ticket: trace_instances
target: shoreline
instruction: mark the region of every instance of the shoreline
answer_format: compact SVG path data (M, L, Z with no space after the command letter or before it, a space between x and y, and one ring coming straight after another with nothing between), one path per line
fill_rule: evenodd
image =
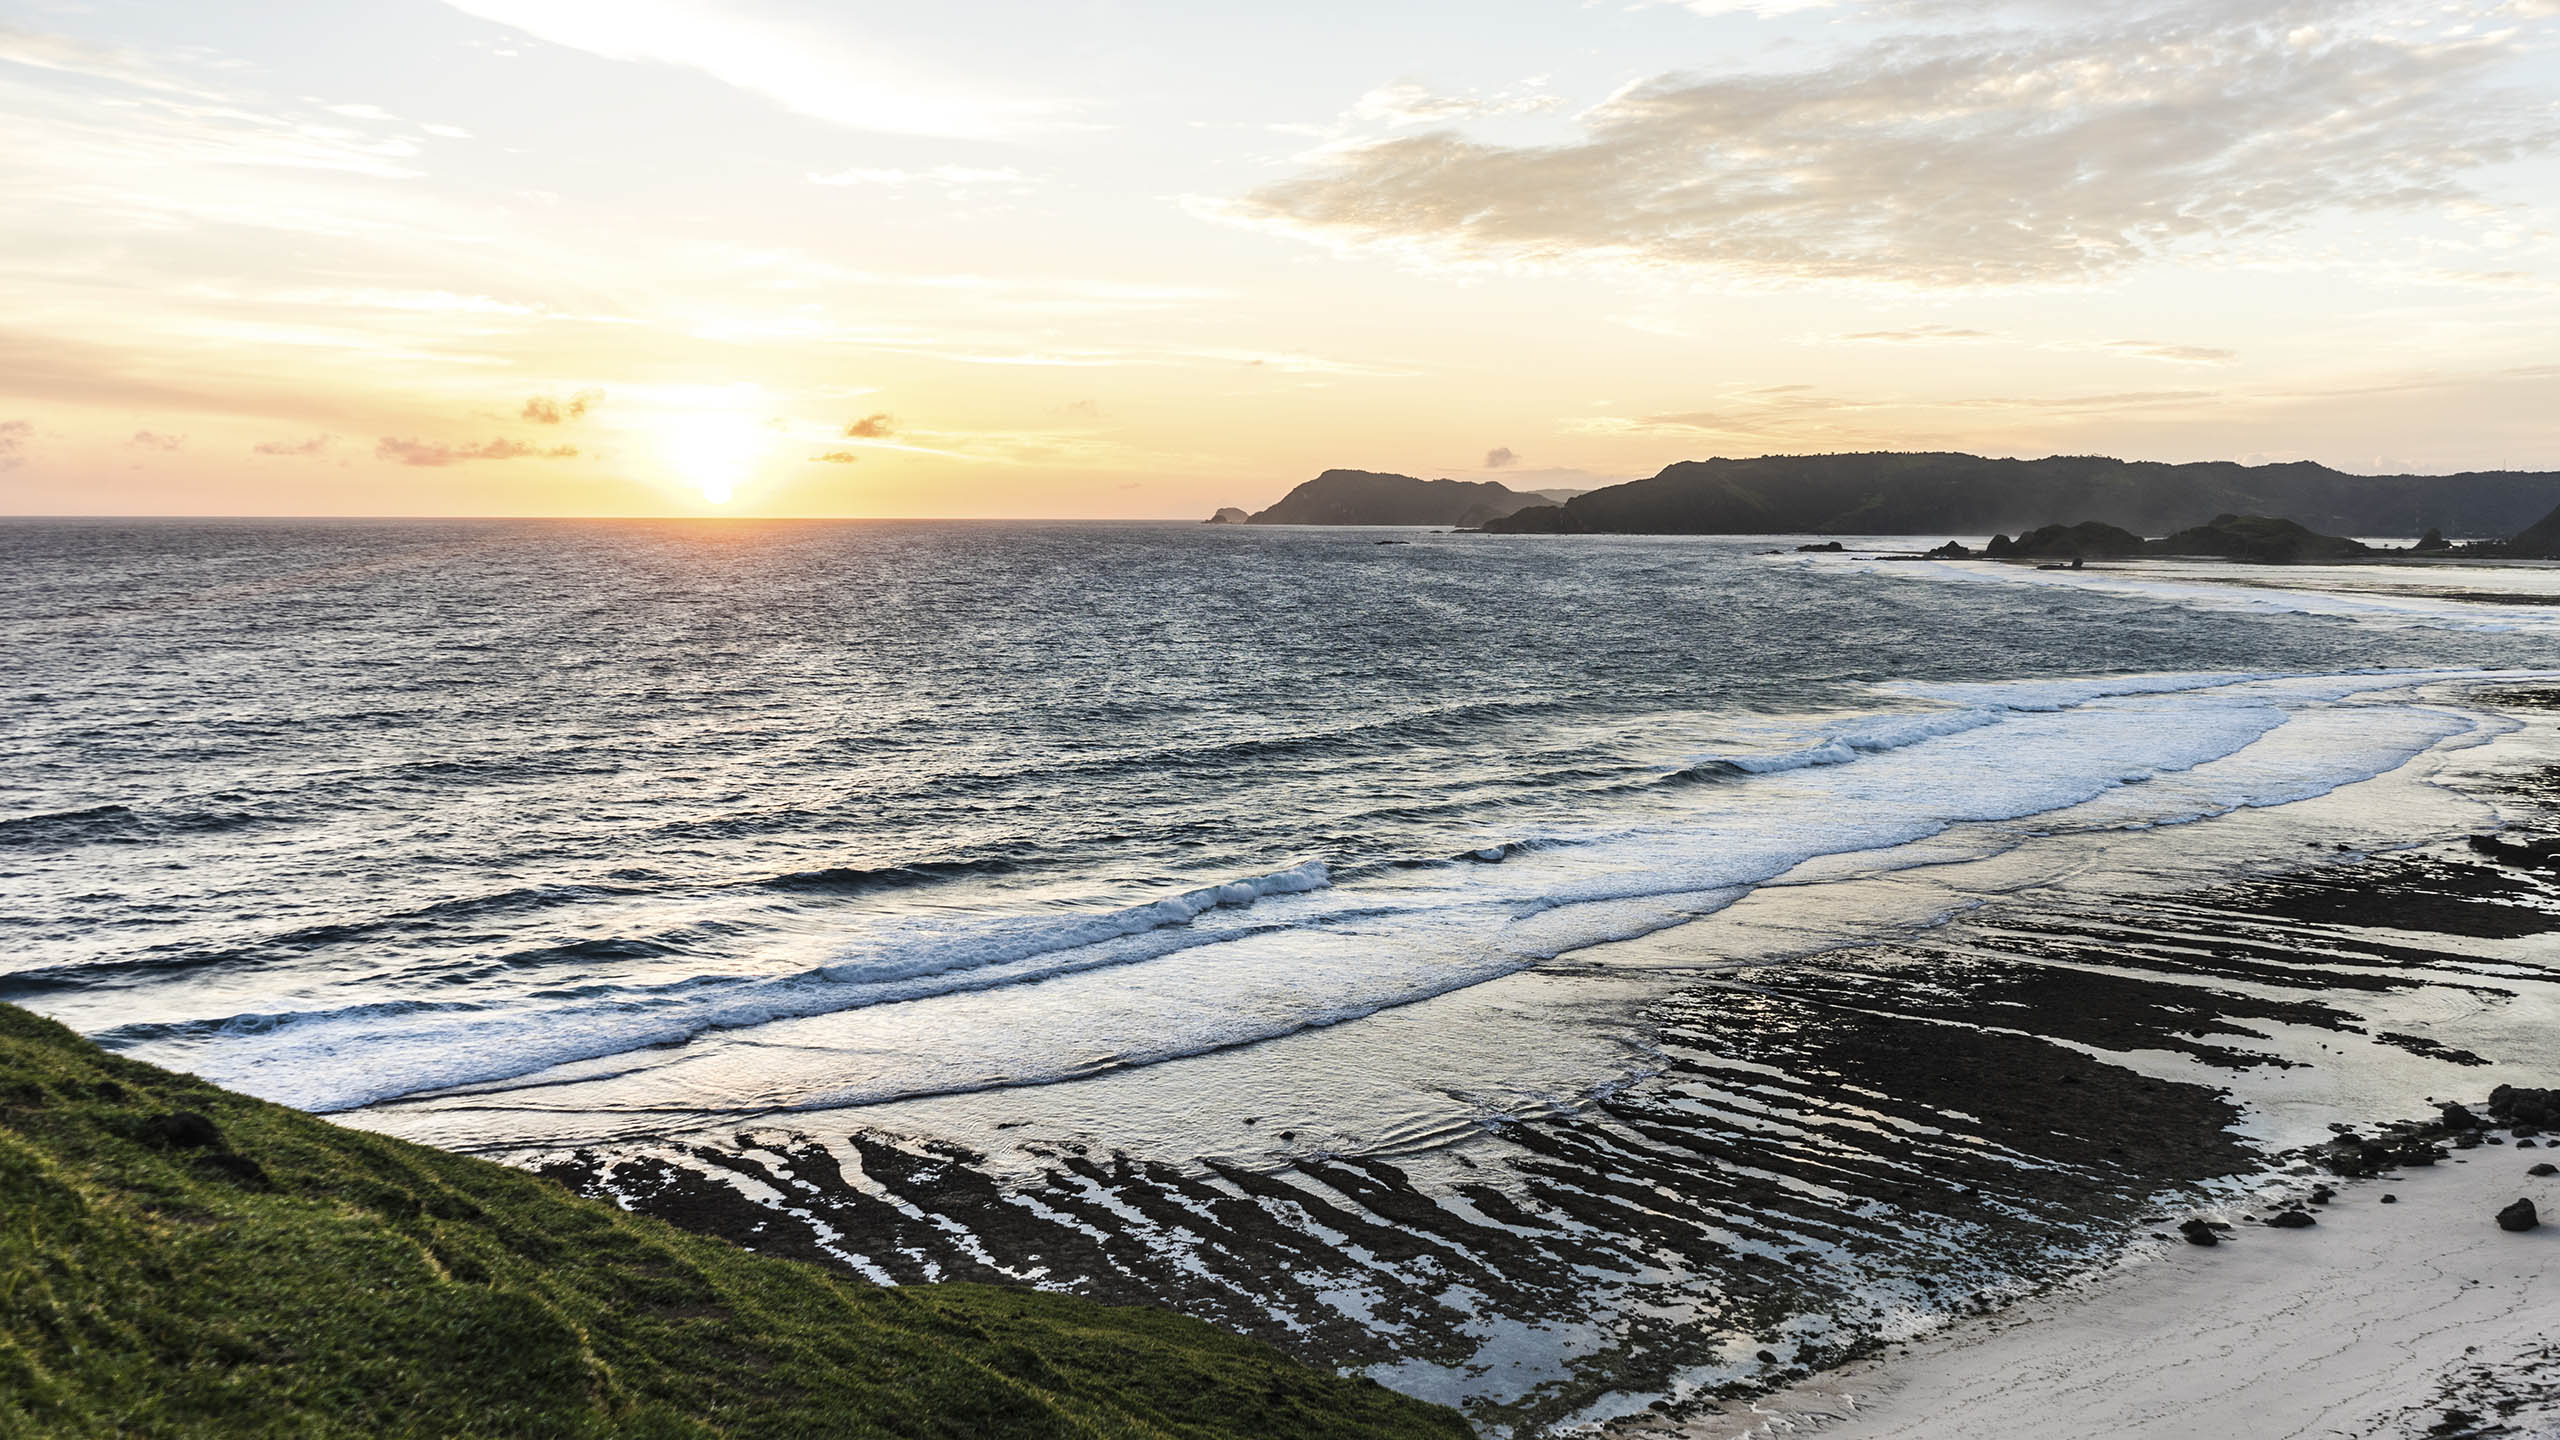
M2417 1094L2558 1081L2517 1068L2560 1011L2560 975L2533 957L2560 923L2560 885L2450 839L2405 851L2349 842L2372 800L2342 795L2204 822L2254 854L2296 844L2295 866L2233 877L2196 856L2202 834L2086 834L2060 881L1995 853L1860 881L1875 913L1936 914L1914 930L1858 937L1778 883L1713 917L1372 1022L1415 1030L1464 1007L1587 1005L1606 992L1647 996L1646 1060L1625 1084L1554 1111L1494 1116L1479 1134L1363 1148L1293 1148L1283 1107L1269 1157L1157 1155L1037 1114L1076 1088L766 1118L738 1130L509 1157L628 1208L884 1281L978 1278L1167 1305L1414 1394L1464 1405L1485 1434L1542 1435L1696 1422L1737 1401L1862 1373L1892 1344L1947 1335L2086 1285L2175 1215L2264 1183L2277 1155L2341 1122L2374 1123ZM2383 804L2412 827L2423 796L2442 789L2435 826L2546 822L2560 802L2548 751L2550 691L2467 686L2535 731L2518 754L2440 753ZM1196 1090L1253 1077L1249 1052L1193 1061ZM1094 1079L1090 1115L1143 1082Z
M2313 1227L2274 1229L2263 1220L2312 1194L2312 1180L2293 1175L2259 1190L2250 1202L2197 1212L2233 1227L2210 1249L2158 1231L2099 1273L1896 1349L1686 1423L1614 1425L1591 1431L1629 1440L1745 1440L1812 1433L1844 1440L2033 1440L2073 1432L2130 1440L2296 1436L2551 1437L2560 1431L2560 1178L2528 1173L2553 1151L2490 1142L2447 1161L2379 1176L2328 1181L2335 1195L2308 1208ZM2531 1200L2544 1222L2522 1234L2500 1230L2493 1216L2515 1199Z

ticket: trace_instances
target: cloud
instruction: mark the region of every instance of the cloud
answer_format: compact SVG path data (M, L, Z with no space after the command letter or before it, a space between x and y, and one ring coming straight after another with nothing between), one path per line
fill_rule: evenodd
M2197 2L2148 14L2115 10L2054 28L1886 38L1818 67L1786 73L1664 74L1630 86L1582 115L1583 136L1566 144L1503 146L1447 130L1337 145L1312 154L1301 172L1215 209L1227 219L1343 247L1379 248L1426 263L1697 268L1747 279L1954 287L2078 283L2103 279L2181 247L2280 236L2325 213L2407 211L2468 198L2470 173L2551 148L2560 124L2531 94L2499 87L2497 72L2527 47L2514 29L2468 34L2388 23L2405 13L2357 0L2298 0L2255 8Z
M1843 342L1907 345L1978 343L1997 338L1990 332L1975 329L1925 325L1906 329L1849 333L1834 337Z
M395 460L407 466L439 467L479 460L506 460L522 458L571 458L580 454L575 446L544 448L504 438L494 439L475 446L452 446L441 443L382 436L378 441L375 453L379 460Z
M1453 96L1435 95L1418 83L1408 81L1382 86L1367 93L1351 108L1351 119L1402 127L1508 115L1538 113L1558 108L1566 102L1561 96L1540 92Z
M599 389L582 389L572 394L565 401L542 395L533 396L524 403L520 418L540 424L555 425L584 418L605 397Z
M0 423L0 470L13 469L25 464L27 443L34 435L33 423L22 419Z
M2238 358L2236 352L2228 349L2189 345L2166 344L2144 340L2117 340L2104 343L2094 348L2110 352L2174 363L2202 365L2223 365L2231 363Z
M868 36L846 41L815 27L761 18L718 0L446 0L453 8L570 48L620 61L672 66L701 72L802 115L859 130L964 138L997 138L1059 124L1061 106L1046 100L982 93L952 81L934 79L913 59L892 54Z
M289 456L304 457L318 455L329 449L337 437L329 434L323 434L299 441L278 441L260 442L252 447L252 453L267 456Z
M1501 469L1513 465L1518 458L1514 451L1507 446L1491 448L1485 455L1483 469Z
M872 413L848 424L843 432L846 437L872 439L888 438L896 433L894 418L886 413Z
M138 429L127 442L130 446L166 452L176 451L186 444L186 436L165 434L147 429Z
M945 164L926 171L855 167L828 173L808 172L808 182L824 186L876 186L897 188L919 183L936 185L947 190L978 188L1027 189L1038 183L1013 168L977 168Z
M859 463L862 458L859 453L849 450L836 450L810 457L813 463L846 464Z

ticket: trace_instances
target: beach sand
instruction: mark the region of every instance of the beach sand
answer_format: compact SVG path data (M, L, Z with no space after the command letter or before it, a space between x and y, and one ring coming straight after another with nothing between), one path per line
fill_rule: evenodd
M2278 1440L2282 1437L2560 1435L2560 1178L2528 1176L2528 1167L2560 1151L2485 1145L2433 1166L2344 1183L2310 1229L2274 1229L2244 1217L2269 1213L2265 1205L2197 1212L2236 1221L2229 1240L2208 1249L2173 1239L2144 1246L2100 1277L1711 1417L1676 1425L1614 1427L1612 1433L1708 1440L1815 1434L1834 1440L2046 1440L2067 1435L2129 1440ZM2524 1234L2500 1230L2494 1213L2522 1197L2552 1221Z

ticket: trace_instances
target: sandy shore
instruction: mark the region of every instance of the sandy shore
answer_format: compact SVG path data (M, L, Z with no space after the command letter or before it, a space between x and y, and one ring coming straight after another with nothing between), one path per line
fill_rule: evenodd
M1621 1428L1614 1433L1712 1440L1814 1433L1840 1440L2047 1440L2059 1436L2103 1436L2118 1440L2276 1440L2280 1437L2560 1435L2560 1223L2519 1234L2497 1228L2494 1212L2519 1197L2560 1221L2560 1178L2527 1175L2551 1150L2484 1146L2442 1164L2343 1185L2311 1230L2274 1230L2245 1217L2270 1213L2264 1204L2203 1213L2235 1221L2234 1240L2209 1249L2172 1241L2147 1247L2104 1276L1737 1408L1685 1424Z

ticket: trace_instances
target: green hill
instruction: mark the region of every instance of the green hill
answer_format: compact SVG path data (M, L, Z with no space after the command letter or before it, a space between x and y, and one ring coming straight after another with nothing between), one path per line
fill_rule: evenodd
M824 1268L758 1255L574 1196L534 1175L341 1127L104 1052L52 1023L0 1004L0 1436L727 1437L1434 1437L1459 1440L1470 1432L1455 1413L1293 1363L1269 1348L1168 1313L987 1286L876 1288Z
M2219 514L2284 515L2331 535L2416 535L2433 526L2453 535L2509 535L2560 501L2560 472L2483 472L2441 476L2359 476L2307 462L2250 466L2226 462L2163 464L2082 455L2007 461L1957 453L1876 453L1676 462L1653 477L1587 492L1560 506L1533 505L1484 522L1482 529L1505 533L1873 534L1986 534L2040 526L2063 516L2078 516L2150 536L2203 525Z

